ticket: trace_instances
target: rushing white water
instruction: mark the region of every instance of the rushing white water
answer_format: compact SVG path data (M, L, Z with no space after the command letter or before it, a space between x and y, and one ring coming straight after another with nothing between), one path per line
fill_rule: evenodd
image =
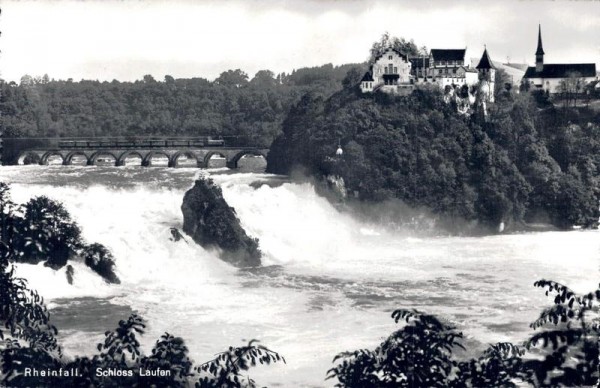
M531 333L528 325L550 301L532 283L541 277L561 281L582 292L594 289L599 279L600 235L598 231L549 232L476 237L428 237L363 221L341 212L315 193L311 184L258 185L254 182L274 183L281 178L261 174L212 174L249 234L260 239L264 268L240 271L219 260L216 254L192 243L170 241L169 227L182 227L181 206L183 195L198 173L197 169L68 167L0 167L0 180L11 183L13 199L19 203L42 194L62 202L82 228L84 238L107 245L116 258L121 285L108 285L86 267L76 262L74 285L68 285L64 270L54 271L43 266L19 265L17 270L49 303L67 354L90 354L107 331L135 310L149 322L142 342L147 352L164 331L184 337L194 361L203 362L227 347L255 337L285 356L288 364L261 367L251 373L260 384L291 386L332 386L324 377L334 355L342 351L375 346L396 327L389 314L394 308L415 308L445 318L462 329L470 346L480 349L497 341L522 341Z

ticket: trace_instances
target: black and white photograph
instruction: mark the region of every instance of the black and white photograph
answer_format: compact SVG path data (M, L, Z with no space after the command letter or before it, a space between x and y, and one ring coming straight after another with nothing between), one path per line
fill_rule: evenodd
M600 1L218 0L0 0L0 387L11 387L381 388L596 387L600 379Z

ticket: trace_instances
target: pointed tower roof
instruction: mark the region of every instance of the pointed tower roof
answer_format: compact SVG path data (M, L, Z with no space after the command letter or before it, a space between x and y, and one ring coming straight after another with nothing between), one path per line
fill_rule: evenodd
M538 42L537 49L535 55L543 55L545 54L543 50L542 44L541 29L541 24L539 25L538 38Z
M373 77L372 76L371 71L367 71L369 72L366 72L361 80L361 82L365 82L374 81Z
M493 64L492 60L491 60L487 51L487 48L485 48L482 57L479 62L479 63L476 67L476 69L495 69L495 67Z

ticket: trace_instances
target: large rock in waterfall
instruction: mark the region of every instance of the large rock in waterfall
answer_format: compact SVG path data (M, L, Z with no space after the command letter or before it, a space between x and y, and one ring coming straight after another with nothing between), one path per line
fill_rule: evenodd
M181 209L184 217L183 230L193 238L195 242L207 248L215 246L222 250L221 258L233 265L239 267L257 266L261 264L261 253L258 247L258 239L250 238L241 226L234 209L228 205L223 197L221 188L214 184L212 180L201 178L195 182L194 186L186 192Z

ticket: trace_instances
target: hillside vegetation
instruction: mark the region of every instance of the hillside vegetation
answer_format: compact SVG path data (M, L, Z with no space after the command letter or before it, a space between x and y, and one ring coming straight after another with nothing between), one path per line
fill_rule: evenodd
M356 84L357 73L349 72L344 89L328 98L315 93L304 96L283 122L283 132L273 143L268 160L268 172L287 174L299 166L311 176L323 177L332 175L342 177L348 191L363 201L381 201L395 197L414 207L424 207L445 218L471 220L494 228L502 222L514 226L530 221L549 222L562 228L578 225L594 228L598 224L600 193L600 115L584 108L568 110L539 105L534 95L527 93L518 94L511 90L500 90L496 104L489 105L487 116L480 111L470 116L460 115L453 103L445 103L442 92L435 89L417 89L411 95L403 97L378 92L362 94ZM343 157L335 157L338 144L344 149Z

